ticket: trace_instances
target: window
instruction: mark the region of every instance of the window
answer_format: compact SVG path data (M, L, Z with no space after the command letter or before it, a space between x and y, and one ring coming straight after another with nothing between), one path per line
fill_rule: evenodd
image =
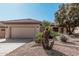
M54 26L53 31L58 32L58 28L56 26L55 28Z
M5 31L5 29L1 29L1 31Z

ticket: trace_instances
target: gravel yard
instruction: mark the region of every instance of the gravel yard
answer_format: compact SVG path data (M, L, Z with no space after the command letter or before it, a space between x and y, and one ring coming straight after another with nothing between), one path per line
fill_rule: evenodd
M65 44L65 43L61 43L61 42L55 42L55 44L54 47L52 48L52 50L45 50L42 48L42 46L37 46L37 45L36 46L34 42L27 43L19 48L13 51L11 53L7 54L7 56L78 56L79 55L79 46L78 46L79 45L79 42L76 44L76 42L73 42L74 44L70 43ZM76 45L75 45L76 44Z
M52 49L53 50L44 50L42 46L37 45L34 41L32 41L28 43L26 43L22 46L7 54L5 55L8 56L79 56L79 37L67 36L69 39L67 43L64 43L59 41L55 41L55 43Z

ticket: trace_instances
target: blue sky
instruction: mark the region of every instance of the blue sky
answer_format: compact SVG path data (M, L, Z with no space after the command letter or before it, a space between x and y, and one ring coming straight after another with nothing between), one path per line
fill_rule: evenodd
M7 4L3 3L5 4L1 3L3 4L0 3L0 18L1 22L3 20L11 20L18 19L31 18L38 20L42 20L53 21L54 19L54 14L58 9L60 4L54 3L48 3L50 4L44 3L40 3L42 4L36 3L37 4L31 3L15 3L17 4L13 3L5 3Z

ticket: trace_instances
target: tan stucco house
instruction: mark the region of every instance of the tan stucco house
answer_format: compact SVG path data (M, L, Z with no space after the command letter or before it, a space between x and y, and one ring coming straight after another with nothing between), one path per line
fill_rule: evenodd
M35 38L35 34L40 31L41 31L41 21L39 21L32 19L18 19L16 20L12 20L4 21L0 21L0 38L13 39L21 39L30 38L28 39L32 38ZM52 26L51 24L52 31L60 32L61 34L61 26L60 28L57 24L53 23L52 22ZM75 32L79 33L79 26L77 30L75 30ZM64 32L66 32L65 29Z
M34 38L37 31L38 33L40 30L40 23L42 22L32 19L19 19L17 20L13 20L5 21L1 22L5 25L5 35L4 33L6 40L7 38L10 39L8 38L16 39L29 38Z

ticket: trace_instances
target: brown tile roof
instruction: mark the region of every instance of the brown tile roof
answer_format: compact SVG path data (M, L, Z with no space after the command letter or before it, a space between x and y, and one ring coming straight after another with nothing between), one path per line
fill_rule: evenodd
M8 24L40 24L42 22L34 19L15 19L17 20L12 20L4 21L1 23Z

